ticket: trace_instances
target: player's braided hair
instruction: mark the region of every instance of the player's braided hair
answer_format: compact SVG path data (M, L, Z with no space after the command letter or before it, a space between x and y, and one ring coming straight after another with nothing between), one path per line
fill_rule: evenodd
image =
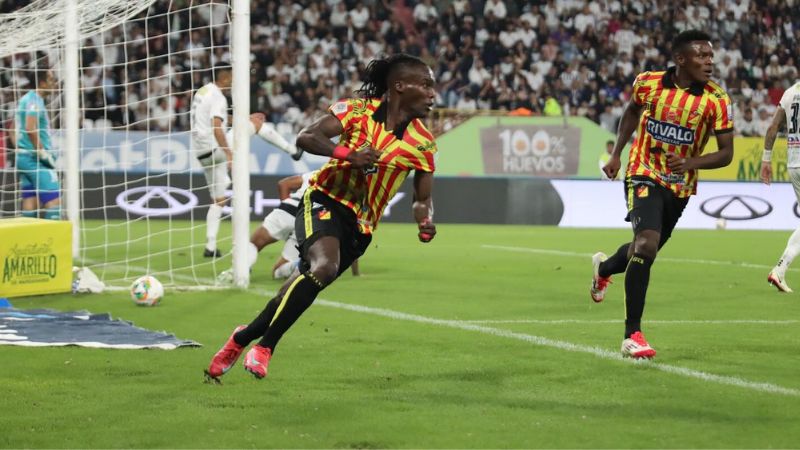
M358 95L368 98L379 98L383 96L388 89L388 80L391 73L401 67L420 66L428 67L421 59L404 53L400 53L371 61L366 68L361 88L355 91Z

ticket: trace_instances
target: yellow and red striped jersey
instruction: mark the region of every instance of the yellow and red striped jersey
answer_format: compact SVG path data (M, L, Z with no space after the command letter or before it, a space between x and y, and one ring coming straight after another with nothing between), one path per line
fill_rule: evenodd
M701 155L712 132L717 135L733 131L732 105L726 92L717 84L711 81L704 83L694 83L687 89L677 87L674 82L676 68L672 67L665 71L645 72L638 75L634 83L632 100L643 107L636 138L631 149L626 176L642 175L650 178L674 192L677 197L687 197L696 193L698 170L690 170L682 175L673 174L667 166L667 154L672 153L684 158L695 157Z
M360 232L369 234L376 228L385 207L412 170L431 172L435 170L434 158L437 148L433 136L419 119L415 119L406 124L399 125L396 130L385 130L387 109L380 99L374 98L368 99L355 98L339 101L328 109L341 123L344 129L337 144L356 150L372 147L381 153L376 163L369 171L355 170L348 161L332 159L325 164L310 181L309 189L320 191L343 204L355 212Z

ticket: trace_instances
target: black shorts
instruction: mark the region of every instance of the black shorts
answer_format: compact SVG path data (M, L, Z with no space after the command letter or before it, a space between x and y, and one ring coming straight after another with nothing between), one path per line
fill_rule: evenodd
M307 256L308 249L315 241L324 236L332 236L338 238L340 245L340 258L337 276L346 271L352 264L356 260L364 254L371 240L371 235L359 233L355 213L337 201L318 191L312 191L309 195L305 195L299 205L295 223L295 230L300 256L299 272L303 273L309 270L310 266Z
M625 220L631 222L634 234L644 230L654 230L660 232L659 250L669 238L683 211L688 203L689 198L680 198L675 196L671 190L658 184L650 178L642 176L635 176L625 180L625 193L628 211Z

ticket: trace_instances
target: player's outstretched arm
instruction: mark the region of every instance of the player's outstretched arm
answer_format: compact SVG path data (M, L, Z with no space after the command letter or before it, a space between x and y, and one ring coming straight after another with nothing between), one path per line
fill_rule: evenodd
M771 155L775 140L779 131L786 121L786 115L784 110L782 107L778 106L773 117L773 119L766 133L764 141L764 150L762 155L761 178L762 182L768 185L770 184L772 176Z
M412 204L412 210L415 221L417 222L419 231L418 236L421 242L428 242L432 240L436 234L436 228L432 221L433 213L432 195L433 175L431 172L424 172L417 170L414 176L414 200Z
M642 110L642 106L636 103L633 97L625 107L618 128L613 150L608 162L601 168L609 179L616 179L619 170L621 166L620 156L622 151L629 141L638 124Z
M334 115L325 115L310 125L301 130L297 138L297 146L310 153L348 161L357 169L371 168L380 154L371 148L356 151L344 146L336 146L331 139L344 133L344 128L339 120Z

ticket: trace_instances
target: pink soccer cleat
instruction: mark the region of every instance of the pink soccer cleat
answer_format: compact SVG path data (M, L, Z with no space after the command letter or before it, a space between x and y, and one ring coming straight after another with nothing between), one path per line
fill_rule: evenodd
M240 331L246 328L246 325L239 325L233 332L222 348L214 355L208 368L205 373L210 380L219 383L219 377L223 375L235 364L245 347L238 344L234 341L233 336Z
M244 360L244 369L249 372L258 379L264 378L267 374L268 365L272 355L271 349L258 345L254 345L247 353Z

